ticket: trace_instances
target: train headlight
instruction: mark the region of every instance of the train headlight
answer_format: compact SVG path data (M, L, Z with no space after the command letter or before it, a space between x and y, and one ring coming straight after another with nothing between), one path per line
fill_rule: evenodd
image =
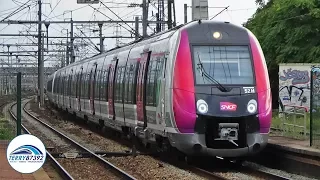
M219 41L222 37L222 34L219 32L215 32L214 31L213 36L215 39L219 39Z
M197 108L199 112L203 114L208 112L208 104L203 100L201 99L197 101Z
M253 114L254 113L257 111L257 101L253 99L249 101L247 107L248 112Z

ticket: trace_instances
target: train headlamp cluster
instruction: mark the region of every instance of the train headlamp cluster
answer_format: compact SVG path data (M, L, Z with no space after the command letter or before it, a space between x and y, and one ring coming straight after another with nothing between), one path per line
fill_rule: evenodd
M203 100L201 99L197 101L197 108L199 112L203 114L208 112L208 104Z
M252 114L256 112L257 110L257 101L253 99L249 101L247 107L247 111Z

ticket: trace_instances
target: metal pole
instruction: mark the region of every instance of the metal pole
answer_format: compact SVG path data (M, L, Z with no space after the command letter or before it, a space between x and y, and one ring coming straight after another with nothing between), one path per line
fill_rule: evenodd
M143 18L142 22L143 26L142 24L143 28L143 37L147 37L147 20L148 14L147 10L148 12L147 7L147 0L143 0Z
M66 48L66 65L69 65L69 60L70 52L69 54L70 49L68 45L68 37L67 37L67 40L66 45L67 43ZM67 36L68 36L68 32L67 30Z
M74 43L73 30L73 21L71 18L71 26L70 39L70 43L71 57L71 63L74 63L75 62L74 51L74 47L73 49L74 44L72 43Z
M38 0L38 4L39 8L38 13L38 88L37 95L38 103L40 103L40 89L41 85L40 81L41 77L40 79L41 73L40 73L41 71L41 46L42 48L41 43L41 30L42 32L41 27L42 27L41 20L42 15L41 8L42 5L41 0Z
M21 72L18 72L17 77L17 136L21 135Z
M8 50L8 67L10 67L10 51L9 53L10 46L9 45L7 46ZM10 82L7 82L7 93L10 94ZM11 76L9 73L9 81L12 79L10 78Z
M172 0L168 0L168 29L171 29L172 27Z
M103 45L104 40L102 36L102 25L104 24L100 23L97 25L99 26L99 30L100 42L100 53L103 53L104 51L104 43Z
M135 18L135 38L136 40L139 39L139 18L137 15Z
M187 4L184 4L184 23L187 23Z
M40 77L40 106L43 106L44 104L44 50L43 52L44 46L44 37L41 39L43 40L41 46L42 44L41 50L41 54L40 69L39 75Z
M175 0L172 0L173 8L173 14L174 18L173 27L176 27L176 17L175 4Z

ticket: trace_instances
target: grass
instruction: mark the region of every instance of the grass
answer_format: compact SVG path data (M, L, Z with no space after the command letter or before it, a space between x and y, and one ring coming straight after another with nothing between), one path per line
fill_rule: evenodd
M281 116L279 116L279 112L275 111L273 113L272 123L271 126L273 129L272 133L277 135L281 135L297 139L309 139L310 129L310 113L306 113L306 127L307 137L305 138L303 133L304 129L299 127L287 126L288 125L283 126L284 119L286 123L295 124L300 126L304 126L304 116L300 115L296 115L296 121L294 121L294 115L292 114L286 114L285 117ZM312 131L316 134L320 134L320 109L315 112L312 113L313 121ZM277 131L274 130L276 129Z
M12 140L15 136L14 128L10 125L8 121L1 117L0 120L0 140Z

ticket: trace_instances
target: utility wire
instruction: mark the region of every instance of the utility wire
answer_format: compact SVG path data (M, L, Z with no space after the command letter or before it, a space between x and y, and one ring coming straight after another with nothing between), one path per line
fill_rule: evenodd
M59 0L59 1L51 11L47 17L48 18L44 20L47 20L51 14L59 4L61 1L62 0ZM50 6L51 8L51 3Z
M29 5L25 7L23 7L31 1L32 0L30 0L28 1L22 5L18 7L18 8L6 17L0 21L3 21L14 15L19 12L27 7L30 7L30 5ZM22 8L23 8L23 9L19 9Z
M88 38L89 40L94 46L97 51L101 51L99 49L90 38ZM79 30L80 30L81 33L86 37L87 37L85 34L81 29L77 28Z
M115 11L113 11L108 7L101 1L100 0L101 4L102 4L107 8L115 15L123 22L125 21L115 13L113 12ZM133 34L137 33L139 37L141 35L139 33L135 31L136 30L131 27L131 26L126 23L124 23L128 26L129 26L129 28L135 33Z
M100 11L96 8L95 8L90 5L89 6L103 15L108 18L112 21L114 21L114 20L105 14ZM120 26L127 30L132 34L134 35L134 32L130 32L132 31L128 29L120 24L119 23Z
M228 6L226 7L217 14L210 19L211 20L218 16L220 14L224 11L228 9L230 7Z

